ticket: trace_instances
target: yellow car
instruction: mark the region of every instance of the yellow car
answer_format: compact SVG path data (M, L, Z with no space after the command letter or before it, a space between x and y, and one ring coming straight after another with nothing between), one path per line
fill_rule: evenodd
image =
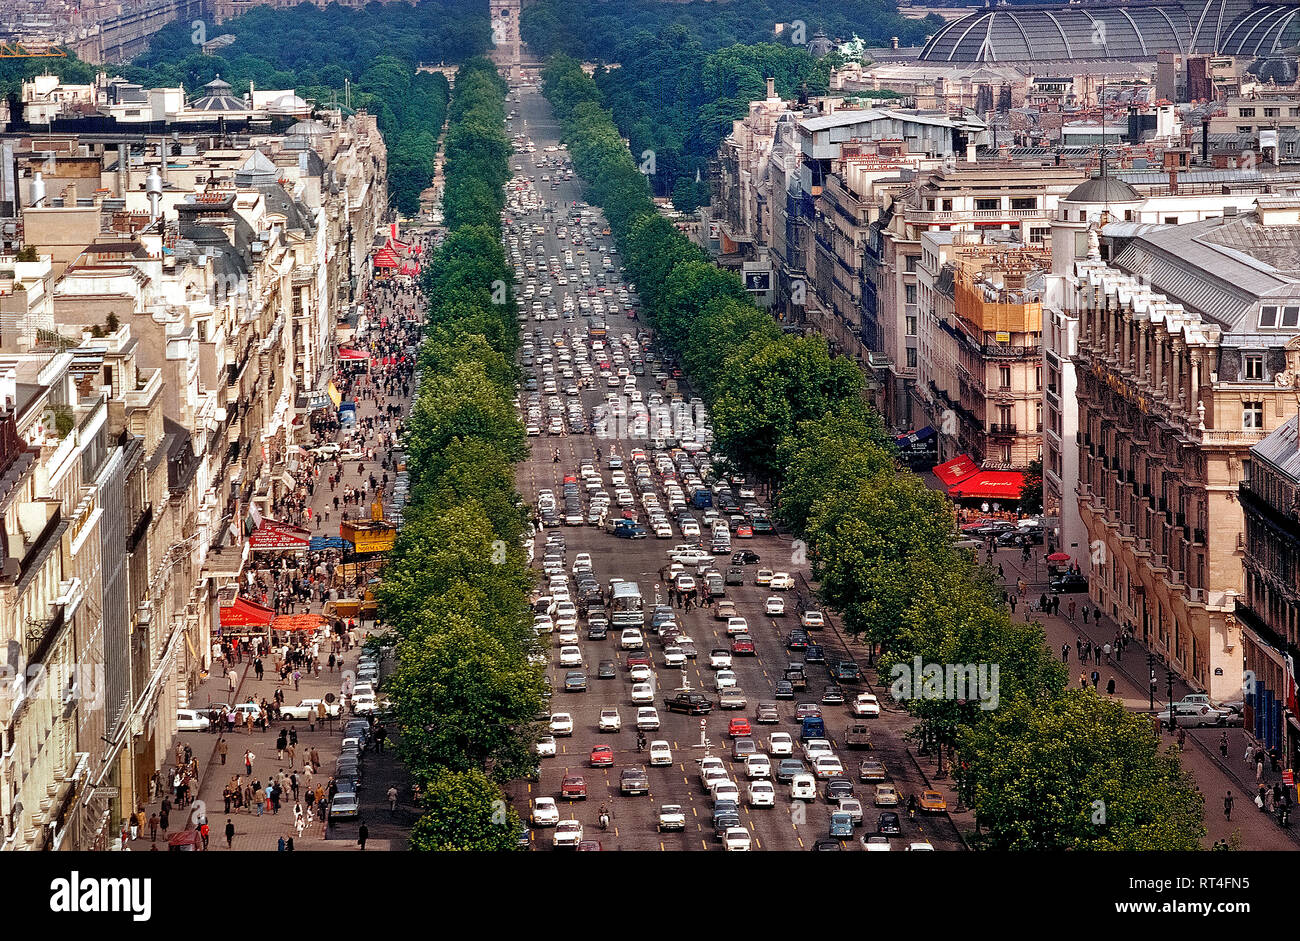
M879 807L888 807L897 806L899 802L899 798L896 790L894 786L890 784L878 784L875 789L874 804Z
M920 807L924 812L938 813L947 811L946 800L940 791L927 789L923 791L920 798Z

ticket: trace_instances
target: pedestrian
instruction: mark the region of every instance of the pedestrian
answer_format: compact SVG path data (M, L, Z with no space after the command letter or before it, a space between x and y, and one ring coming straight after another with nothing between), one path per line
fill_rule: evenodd
M359 825L358 834L358 844L363 852L367 841L369 833L367 825L363 822Z
M1228 790L1224 798L1223 804L1225 820L1231 821L1231 814L1234 803L1234 798L1233 798L1230 790Z
M235 835L235 827L232 820L228 818L227 823L224 830L228 849L233 849L233 839Z
M1180 727L1178 730L1177 739L1177 743L1180 749L1185 748L1186 734L1185 728Z
M1080 688L1086 688L1087 684L1087 678L1084 672L1080 672L1079 678Z
M220 763L225 766L229 749L228 744L223 737L220 737L218 743L218 753L220 757Z
M1068 663L1069 651L1068 643L1063 643L1061 649L1062 663Z
M1108 695L1114 695L1116 686L1115 680L1113 676L1108 679L1108 687L1107 689Z
M1226 729L1221 734L1219 745L1219 749L1222 757L1225 761L1228 756L1228 743Z
M1098 671L1094 670L1091 675L1092 683L1095 689L1097 688L1099 683L1100 675Z
M1076 610L1076 603L1074 600L1070 600L1068 608L1068 612L1070 620L1074 621Z
M159 826L159 818L156 812L149 817L150 834L151 842L156 842Z
M1243 758L1244 762L1248 765L1250 764L1253 752L1253 749L1249 742L1247 742Z
M1110 643L1106 643L1102 649L1105 656L1105 660L1108 665L1111 661L1112 646Z
M1087 605L1084 605L1082 611L1082 618L1085 625L1087 625L1089 620L1089 609Z
M252 764L255 757L251 751L252 750L246 750L244 756L245 774L251 776L252 772Z
M1256 779L1257 783L1261 782L1264 768L1264 763L1262 757L1257 759L1256 764Z
M382 754L384 750L384 746L386 739L386 729L383 723L379 723L374 733L377 752Z
M395 785L390 787L387 793L387 796L390 803L390 811L395 813L398 797L398 792Z
M210 829L208 822L205 820L200 824L199 830L203 845L203 849L206 851L209 847Z

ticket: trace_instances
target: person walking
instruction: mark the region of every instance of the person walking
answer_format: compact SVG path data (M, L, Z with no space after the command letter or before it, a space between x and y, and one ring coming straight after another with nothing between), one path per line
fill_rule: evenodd
M363 852L367 841L369 833L367 825L363 822L359 825L358 834L358 844Z
M220 737L218 743L218 753L220 757L220 763L225 766L229 748L227 743L223 737Z
M250 777L252 773L253 761L255 757L251 751L252 750L246 750L244 757L245 773Z
M395 813L397 804L398 796L397 788L393 785L387 790L387 796L390 803L390 812Z
M1231 793L1231 790L1228 790L1223 800L1223 805L1225 820L1231 821L1231 814L1234 803L1234 799Z
M1095 690L1098 686L1100 677L1100 675L1098 671L1094 670L1091 674L1091 679Z
M1114 677L1113 676L1108 679L1107 693L1112 696L1115 694L1116 684Z
M1228 756L1228 752L1229 748L1226 730L1221 733L1219 748L1222 757L1225 761Z
M224 829L228 849L233 849L233 839L235 835L235 827L231 818L228 819Z
M1069 647L1067 643L1063 643L1061 649L1061 655L1063 663L1068 663L1069 655Z
M156 812L149 817L150 835L151 842L156 842L159 826L159 818Z

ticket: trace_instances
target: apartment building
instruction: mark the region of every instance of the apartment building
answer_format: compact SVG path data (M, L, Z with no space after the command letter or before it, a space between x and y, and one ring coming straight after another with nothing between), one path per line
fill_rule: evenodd
M923 232L919 282L919 324L905 326L918 336L918 396L926 405L919 420L938 432L936 459L942 463L966 454L977 465L994 470L1023 470L1042 453L1042 292L1050 253L1042 246L1032 248L970 231Z
M1290 197L1259 197L1257 210L1179 226L1143 227L1121 222L1103 226L1064 289L1066 307L1079 312L1076 364L1079 458L1078 502L1092 561L1091 597L1121 623L1130 624L1180 675L1218 700L1239 696L1243 653L1235 600L1243 595L1241 483L1250 448L1296 413L1300 347L1295 337L1300 310L1300 277L1296 277L1292 246L1300 235L1300 203Z
M122 136L120 145L96 137L67 139L65 151L95 160L100 184L88 198L72 182L48 195L33 174L18 189L25 255L0 255L0 457L6 562L0 573L0 637L8 675L23 680L0 697L0 849L108 849L126 814L145 796L175 733L177 709L190 704L221 624L219 594L241 578L248 554L241 522L254 506L266 515L285 487L294 447L336 349L335 323L370 280L369 251L387 218L386 151L373 116L328 114L257 135Z

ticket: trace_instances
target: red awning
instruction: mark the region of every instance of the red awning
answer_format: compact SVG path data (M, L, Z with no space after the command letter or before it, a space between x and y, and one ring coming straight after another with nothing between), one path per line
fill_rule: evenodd
M327 623L327 619L321 615L315 614L301 614L299 615L285 615L275 617L271 625L274 630L283 631L313 630Z
M951 488L957 483L966 479L979 472L978 468L970 457L966 455L961 455L947 462L934 467L933 472L944 485Z
M338 358L352 360L363 360L367 358L367 354L361 351L349 348L340 348L338 354Z
M385 247L375 253L373 261L374 266L380 268L397 268L400 264L396 254L391 248Z
M1021 472L1001 471L981 471L965 478L955 485L950 487L950 496L954 498L978 498L1011 501L1019 501L1024 484L1024 476Z
M223 628L227 627L266 626L271 624L275 617L274 610L240 597L236 597L232 605L220 608L220 623Z

